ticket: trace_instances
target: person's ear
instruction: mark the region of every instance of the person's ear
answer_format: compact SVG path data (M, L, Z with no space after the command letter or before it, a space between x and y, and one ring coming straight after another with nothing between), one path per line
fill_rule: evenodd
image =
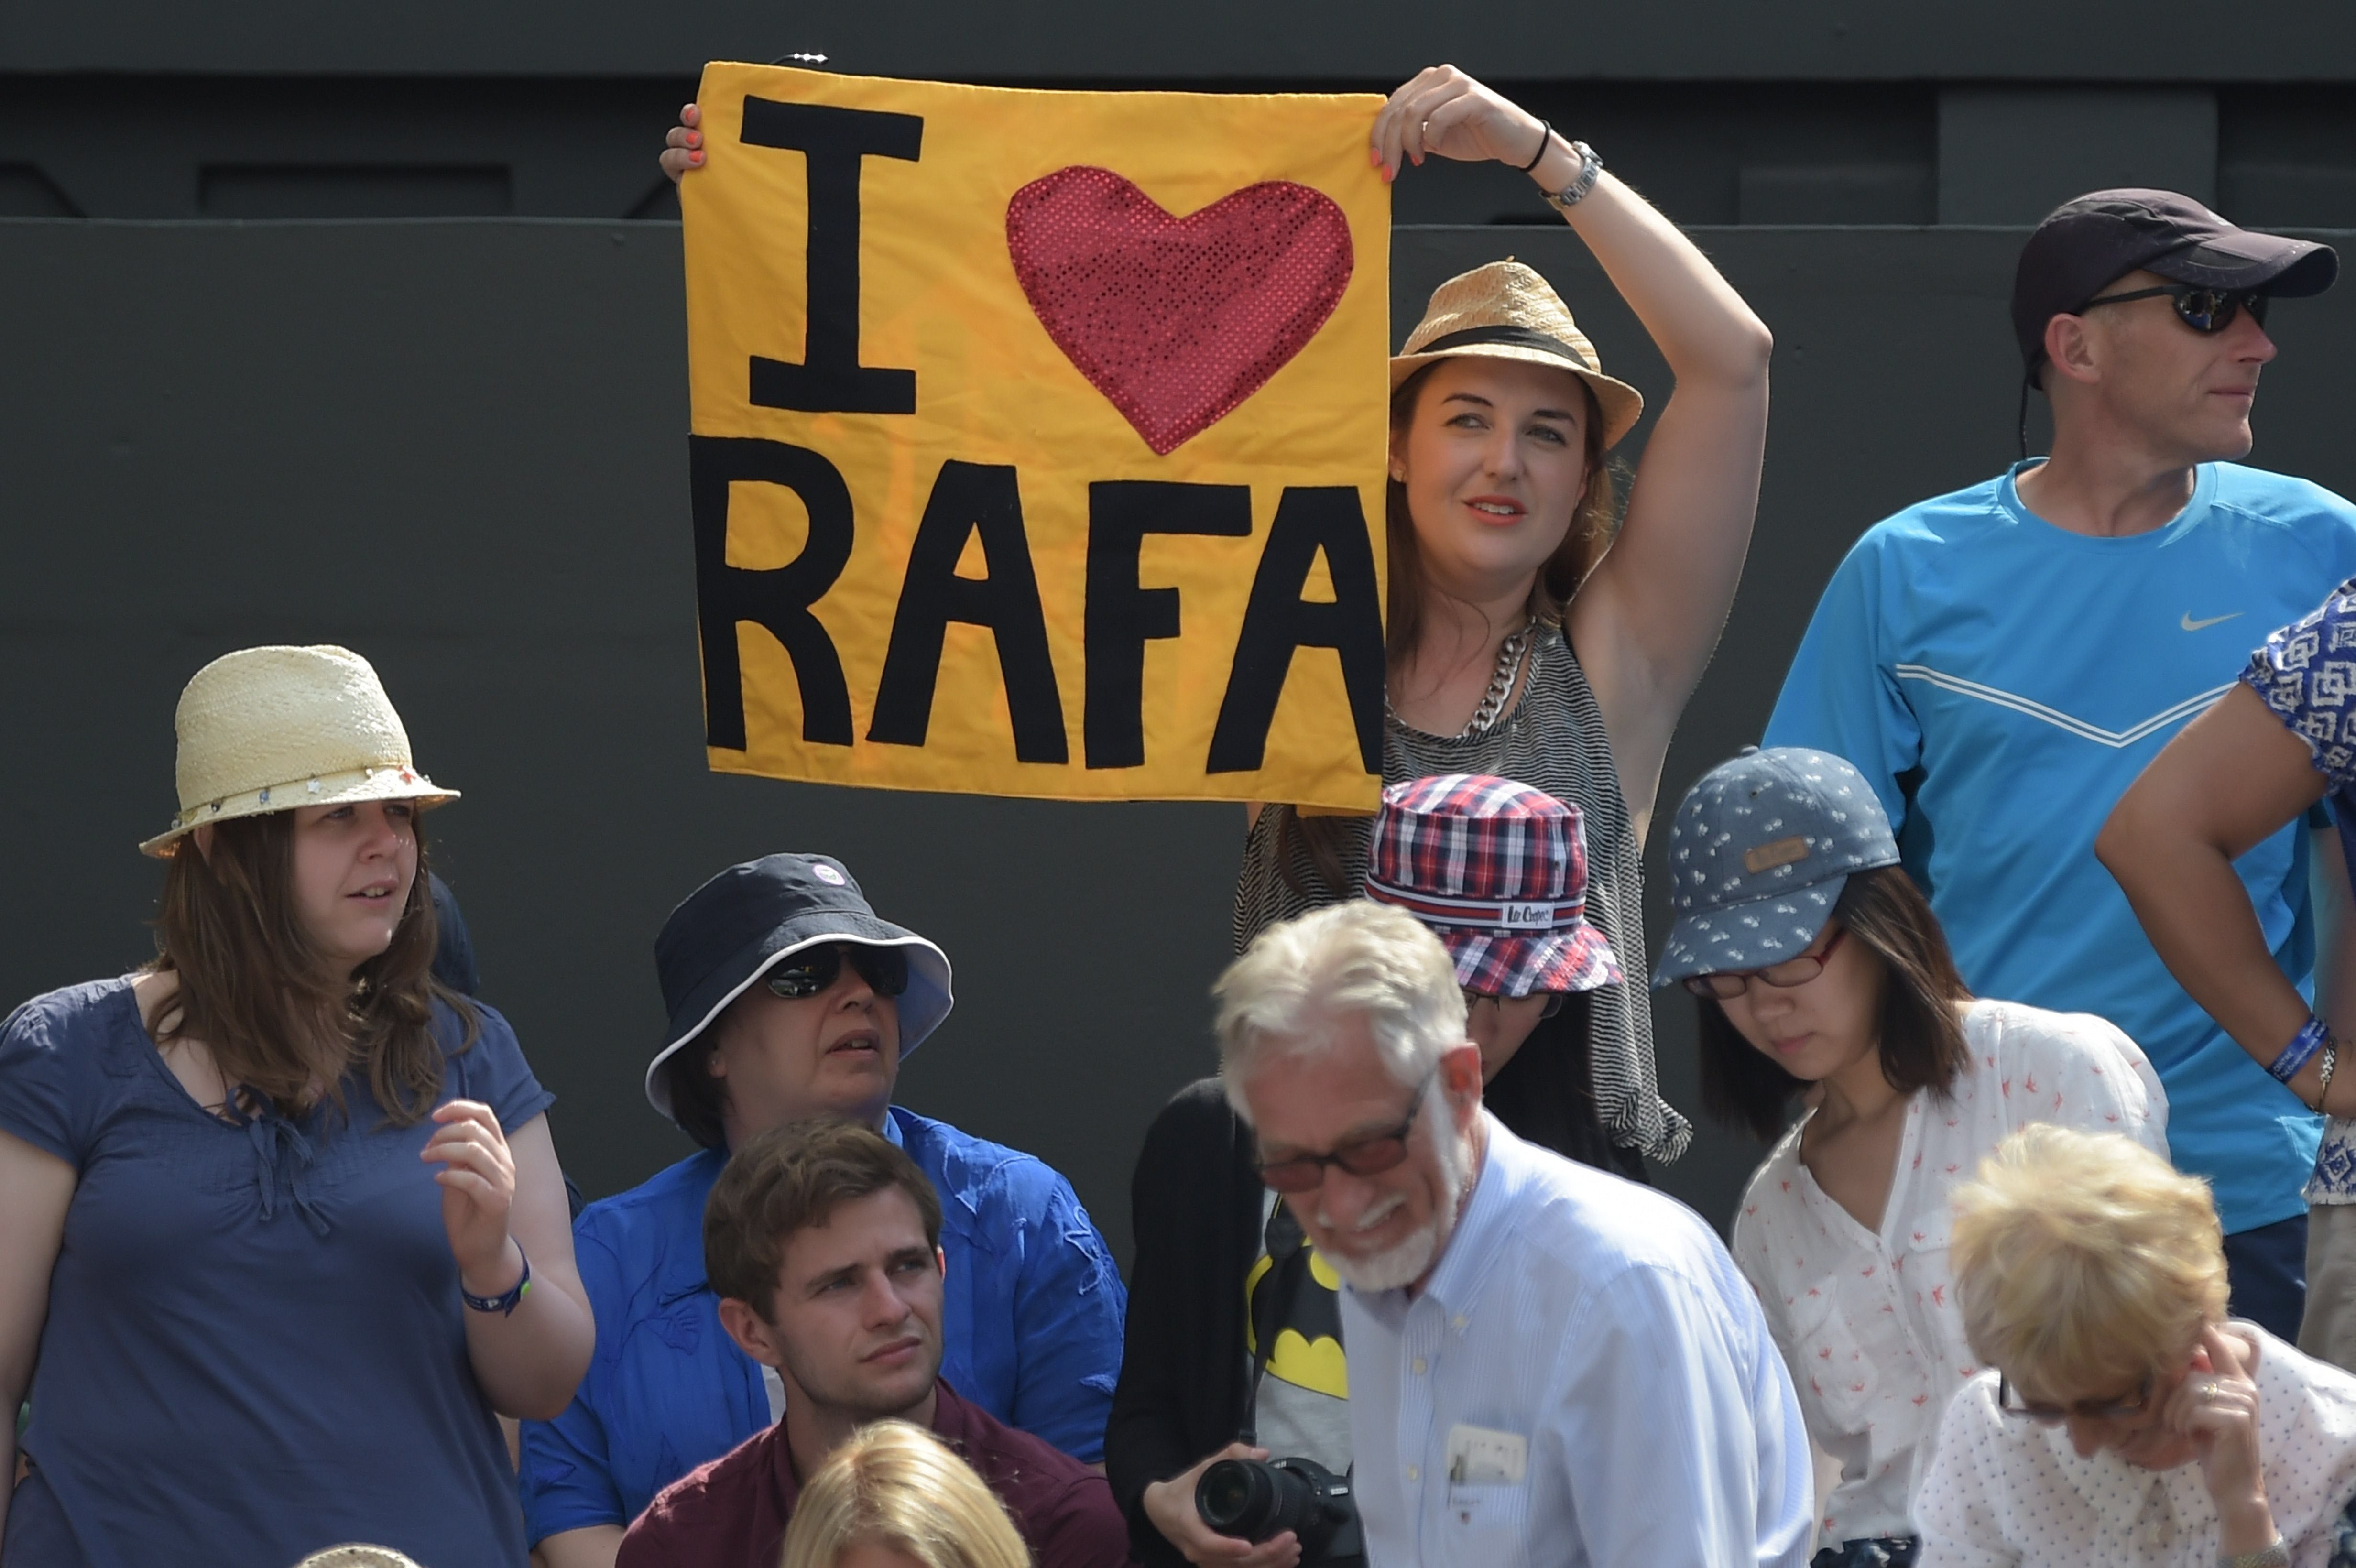
M1478 1105L1482 1086L1482 1060L1479 1046L1467 1040L1444 1051L1440 1061L1440 1074L1442 1087L1452 1100L1462 1100L1468 1096L1473 1105Z
M2073 381L2089 384L2101 379L2100 356L2096 332L2083 316L2058 313L2047 324L2044 338L2048 371L2054 371Z
M214 837L214 825L209 822L196 826L191 834L191 840L200 857L209 864L212 850Z
M756 1361L775 1367L783 1363L773 1331L747 1302L738 1299L723 1297L718 1304L718 1315L724 1330L746 1355Z
M1387 460L1389 480L1402 484L1406 482L1408 472L1404 449L1407 432L1404 429L1394 426L1389 436Z
M945 1283L947 1272L945 1250L937 1245L936 1250L937 1268L941 1278Z

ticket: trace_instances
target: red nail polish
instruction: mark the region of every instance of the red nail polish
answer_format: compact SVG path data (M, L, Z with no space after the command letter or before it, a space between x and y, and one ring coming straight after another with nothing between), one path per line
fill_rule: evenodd
M704 160L704 154L701 151L691 151L690 161L691 165L701 165Z

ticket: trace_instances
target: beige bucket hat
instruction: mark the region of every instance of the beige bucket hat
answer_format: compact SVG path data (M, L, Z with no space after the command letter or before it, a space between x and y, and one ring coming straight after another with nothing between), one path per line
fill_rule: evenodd
M1580 330L1558 295L1536 271L1510 258L1467 272L1444 283L1431 295L1424 317L1409 334L1400 354L1390 360L1390 385L1394 390L1417 369L1445 357L1471 355L1518 360L1568 369L1590 387L1601 414L1604 449L1614 447L1636 423L1644 400L1635 388L1602 373L1593 345Z
M169 830L139 846L148 856L169 857L182 836L201 824L309 805L408 798L427 808L458 797L416 771L405 729L369 663L338 645L274 646L244 649L226 655L201 668L185 687L176 711L177 813Z

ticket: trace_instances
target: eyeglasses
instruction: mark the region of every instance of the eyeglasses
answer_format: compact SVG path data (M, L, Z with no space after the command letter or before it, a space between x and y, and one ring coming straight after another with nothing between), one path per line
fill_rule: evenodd
M2178 315L2187 325L2205 335L2224 331L2245 307L2254 321L2263 326L2270 297L2261 290L2223 291L2184 284L2171 284L2101 296L2090 301L2081 311L2099 304L2127 302L2165 295L2172 298Z
M819 995L837 983L845 958L879 997L896 997L907 990L909 967L905 949L849 944L830 944L801 952L766 973L764 980L770 993L783 999L802 999Z
M2045 1425L2059 1425L2071 1415L2092 1421L2114 1420L2138 1414L2148 1405L2154 1384L2153 1374L2147 1372L2136 1394L2128 1399L2115 1401L2078 1401L2066 1405L2016 1403L2006 1375L1999 1371L1998 1406L2006 1416L2029 1419Z
M1487 1003L1502 1008L1504 1001L1510 999L1497 993L1483 992L1461 987L1461 993L1469 1017L1477 1004ZM1566 993L1548 993L1546 1003L1540 1016L1541 1021L1553 1019L1560 1012L1567 999Z
M1724 972L1690 976L1682 981L1687 989L1697 997L1725 1000L1744 995L1752 977L1776 988L1790 988L1804 985L1821 975L1827 960L1846 935L1846 927L1837 927L1820 950L1759 969Z
M1393 1169L1407 1158L1408 1135L1437 1072L1437 1065L1425 1075L1403 1120L1393 1129L1355 1139L1324 1155L1300 1155L1278 1161L1258 1163L1257 1169L1266 1187L1281 1193L1301 1193L1314 1189L1323 1183L1325 1168L1334 1166L1354 1176L1369 1177Z

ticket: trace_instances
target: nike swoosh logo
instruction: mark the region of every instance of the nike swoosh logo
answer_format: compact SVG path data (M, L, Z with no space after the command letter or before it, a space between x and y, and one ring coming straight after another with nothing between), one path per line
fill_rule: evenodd
M2196 632L2239 617L2244 612L2235 612L2222 615L2197 620L2191 617L2188 611L2182 614L2179 623L2181 629L2187 632Z

